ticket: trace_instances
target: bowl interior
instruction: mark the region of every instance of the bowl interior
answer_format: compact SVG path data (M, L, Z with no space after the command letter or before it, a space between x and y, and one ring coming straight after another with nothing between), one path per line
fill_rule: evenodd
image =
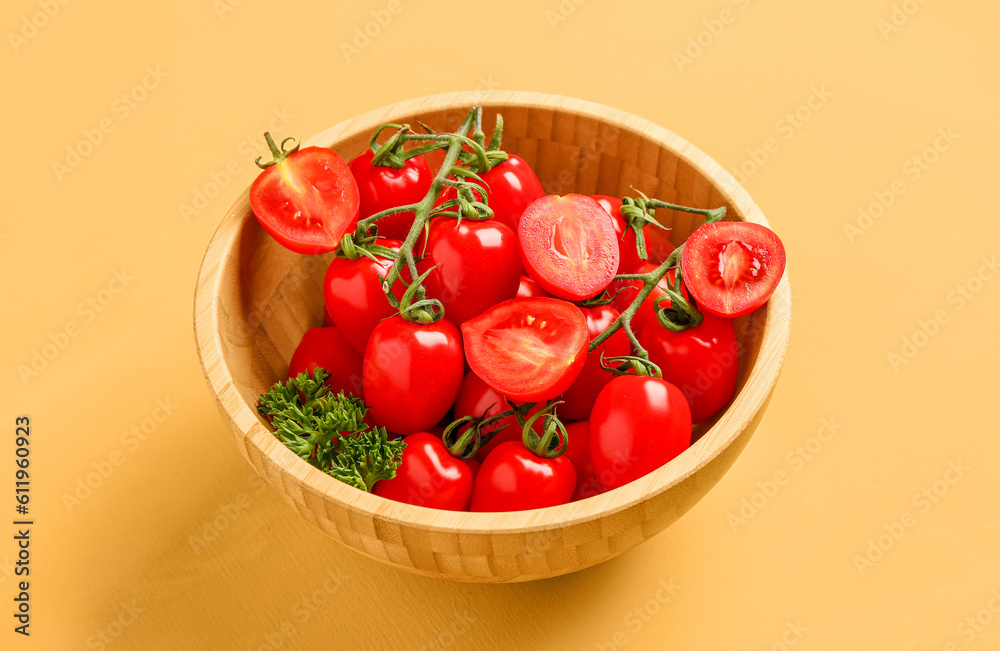
M199 292L216 292L209 316L199 313L197 318L218 321L210 346L218 346L218 363L205 354L199 322L199 345L208 378L219 397L221 408L244 435L241 450L256 466L261 456L270 456L298 477L320 482L328 498L367 513L404 521L419 511L435 526L478 530L555 525L617 511L670 487L714 458L762 408L778 375L775 367L762 376L765 384L748 395L748 385L769 327L768 306L735 321L740 352L737 396L728 411L695 428L696 443L673 462L635 483L642 487L629 491L627 486L588 500L553 508L543 524L529 514L426 514L429 510L377 499L326 477L264 435L266 423L255 410L257 397L275 382L286 377L290 357L305 330L323 323L322 280L332 254L305 257L282 248L258 226L244 194L220 227L207 254L202 279L215 275L215 287L199 287ZM728 207L727 219L767 222L745 192L715 163L672 133L626 114L562 97L539 102L520 94L498 94L484 105L484 128L489 135L498 112L504 116L504 149L523 157L535 170L548 193L634 195L635 189L662 200L698 207ZM442 101L441 96L408 102L391 115L382 110L363 115L319 134L304 144L330 146L348 160L362 151L373 128L385 121L424 123L439 131L456 129L476 99L457 94ZM670 231L656 236L651 251L664 253L663 241L681 242L704 220L698 215L660 210L657 216ZM787 338L787 314L780 333L771 332L781 355Z

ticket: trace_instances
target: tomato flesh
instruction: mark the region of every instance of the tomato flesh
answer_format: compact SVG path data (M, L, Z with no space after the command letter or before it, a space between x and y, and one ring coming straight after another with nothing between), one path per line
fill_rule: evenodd
M357 184L346 163L335 151L320 147L308 147L295 152L261 172L251 186L249 196L252 209L262 227L282 245L298 253L315 254L331 251L338 246L343 235L357 223L359 211L359 193Z
M684 282L701 308L718 316L733 318L750 313L765 303L777 287L783 273L786 259L783 245L775 233L763 225L746 222L719 222L703 225L690 235L684 247L681 259Z
M567 302L549 298L515 298L499 304L462 324L466 358L471 369L490 386L508 398L524 402L535 402L550 399L564 392L578 376L585 362L589 340L586 320L579 308Z
M583 300L599 293L611 282L619 268L619 248L612 219L608 212L588 196L571 194L564 196L547 196L537 200L527 207L521 217L519 229L522 262L529 275L546 291L557 297L569 300Z

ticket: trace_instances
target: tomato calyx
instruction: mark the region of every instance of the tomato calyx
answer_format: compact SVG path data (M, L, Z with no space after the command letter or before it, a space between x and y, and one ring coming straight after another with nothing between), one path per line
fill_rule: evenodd
M397 256L397 250L375 243L379 238L375 235L365 236L356 240L354 234L348 233L343 236L337 250L336 256L353 261L366 257L377 262L379 257L386 259L395 260Z
M621 234L624 240L627 231L630 230L635 234L636 252L640 260L648 261L648 253L646 244L644 226L651 225L666 231L671 230L657 221L654 216L655 206L651 205L649 197L642 192L638 192L639 196L634 198L624 196L619 213L626 225L626 231Z
M566 428L556 414L556 408L563 401L549 401L546 405L527 419L522 426L522 443L537 456L541 458L552 459L559 457L566 451L569 439ZM540 436L532 426L539 418L543 418L543 432Z
M523 433L526 427L530 427L528 416L529 412L534 409L537 403L525 402L489 417L485 416L494 405L488 406L481 416L468 415L455 420L446 426L442 434L442 440L446 447L453 456L466 460L475 457L479 450L497 436L501 431L507 427L506 423L494 428L492 426L512 416L516 419ZM533 416L529 421L534 422Z
M289 156L299 150L300 144L295 137L286 138L280 142L280 146L276 144L273 138L269 132L264 132L265 139L273 157L271 161L262 163L263 156L256 158L254 163L262 170L266 169L283 161ZM295 145L290 148L286 148L286 144L290 141L295 141Z

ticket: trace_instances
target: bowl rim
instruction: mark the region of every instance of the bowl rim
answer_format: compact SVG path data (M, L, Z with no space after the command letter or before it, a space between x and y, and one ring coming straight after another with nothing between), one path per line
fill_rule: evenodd
M431 531L491 535L535 533L595 521L629 509L676 486L708 464L733 443L766 404L778 379L789 338L791 297L787 266L778 287L766 305L766 314L758 356L744 384L722 415L693 445L667 464L631 483L585 500L541 509L495 513L454 512L396 502L354 488L314 468L282 445L238 391L222 351L218 298L226 270L224 265L252 214L249 208L249 186L240 195L214 232L200 266L194 298L194 324L196 345L203 372L220 408L242 433L245 448L255 448L279 467L283 475L307 485L346 509L384 522ZM492 91L485 95L472 90L431 95L386 105L341 122L305 140L302 145L330 146L334 142L370 132L378 125L412 113L482 106L487 109L508 106L554 110L615 124L619 128L666 147L714 185L719 193L748 222L770 225L747 191L718 163L678 135L641 117L597 103L558 95L521 91Z

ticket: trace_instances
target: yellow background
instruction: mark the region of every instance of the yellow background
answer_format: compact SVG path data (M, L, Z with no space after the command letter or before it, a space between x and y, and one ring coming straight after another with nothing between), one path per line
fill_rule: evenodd
M32 637L13 634L13 528L0 526L0 647L47 649L101 648L101 631L115 649L391 649L611 649L625 641L627 649L1000 649L1000 497L997 392L998 279L975 280L1000 243L995 204L1000 6L993 2L722 0L688 3L593 0L447 3L415 0L269 3L253 0L151 3L105 0L69 2L47 19L36 0L3 2L0 252L4 339L0 395L0 512L13 517L14 416L32 418ZM281 113L281 136L308 136L358 113L403 99L457 90L531 90L578 97L629 111L671 129L740 175L786 245L794 297L792 338L779 387L762 427L724 481L679 522L623 557L575 575L524 585L484 586L443 583L398 572L352 553L314 529L260 484L233 445L200 373L192 336L192 292L202 253L224 211L254 176L261 132ZM229 166L233 178L192 217L180 210ZM357 53L343 50L374 16L392 17ZM113 458L110 473L78 505L65 500ZM860 233L846 231L877 198L895 197ZM54 357L34 376L18 372L49 344ZM87 152L68 173L53 170L69 147ZM89 151L77 144L103 122L110 131ZM767 484L781 470L788 479L780 487ZM817 439L826 419L838 429Z

